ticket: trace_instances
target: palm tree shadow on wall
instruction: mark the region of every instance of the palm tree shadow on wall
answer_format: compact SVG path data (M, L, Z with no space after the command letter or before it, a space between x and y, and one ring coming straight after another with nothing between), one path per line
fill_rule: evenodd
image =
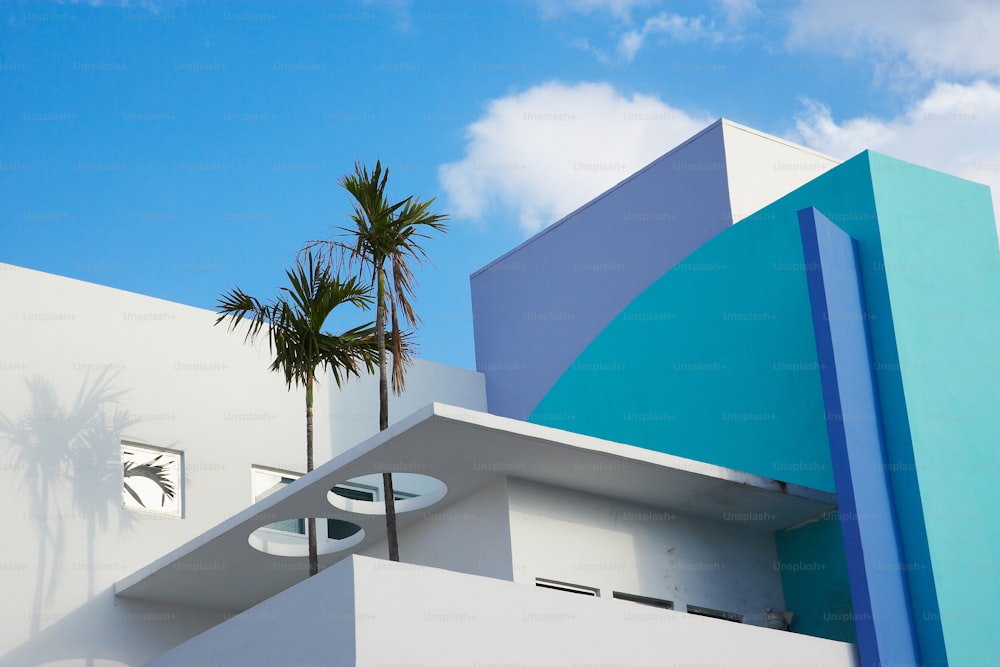
M14 419L0 413L0 440L19 480L19 493L26 498L25 518L33 524L37 548L35 583L30 620L30 636L38 635L45 607L52 603L59 585L60 566L65 553L65 527L68 521L84 521L86 536L87 599L94 598L94 549L97 531L106 532L111 514L118 517L118 532L129 532L135 519L131 513L122 510L122 481L121 440L123 431L138 423L120 403L126 391L113 386L117 375L102 372L92 381L85 376L72 402L64 405L52 383L39 376L25 379L31 406Z

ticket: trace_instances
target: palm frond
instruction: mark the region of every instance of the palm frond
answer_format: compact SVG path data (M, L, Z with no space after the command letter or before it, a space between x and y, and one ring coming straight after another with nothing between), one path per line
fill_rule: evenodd
M262 327L270 322L272 315L270 308L262 304L254 297L248 295L237 287L224 293L217 301L216 309L219 314L215 322L215 326L228 319L230 320L229 331L235 330L244 319L248 319L249 324L245 339L245 343L257 337Z
M360 162L355 163L353 172L341 177L340 184L351 197L350 225L335 228L335 237L325 242L317 242L314 247L324 246L329 252L340 252L349 266L371 276L370 288L374 289L381 279L385 285L384 302L375 307L384 307L387 319L386 348L392 356L392 386L395 393L400 393L404 385L406 367L410 360L411 345L406 345L401 323L413 328L421 322L413 306L416 282L412 264L421 265L429 258L420 241L431 238L430 232L445 232L447 215L432 213L430 209L435 199L423 201L411 196L392 203L386 192L389 170L377 162L371 171Z
M356 277L342 278L329 260L308 251L300 255L294 266L286 271L287 286L280 287L276 296L266 304L238 290L231 290L220 299L218 307L220 314L215 324L230 319L230 330L236 328L244 318L252 318L252 324L247 334L247 340L255 338L266 328L269 348L272 358L269 369L282 374L288 386L306 385L314 377L318 368L331 368L338 383L352 375L359 375L358 368L370 368L370 356L357 332L374 331L374 323L368 323L337 336L324 332L324 325L335 309L347 304L364 311L373 303L369 287Z
M135 490L131 486L126 480L123 485L124 490L129 493L129 494L141 507L146 508L145 504L141 498Z
M162 457L158 456L149 463L139 464L130 461L123 463L124 490L143 507L147 507L129 482L129 478L143 478L154 482L160 490L163 498L161 505L168 499L174 500L176 492L173 482L169 478L165 464L155 463Z

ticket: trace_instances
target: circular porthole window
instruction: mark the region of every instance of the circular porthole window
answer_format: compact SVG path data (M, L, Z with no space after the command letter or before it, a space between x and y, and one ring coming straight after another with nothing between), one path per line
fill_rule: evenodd
M373 474L350 479L336 485L328 492L327 498L331 505L342 510L359 514L376 515L385 513L383 484L381 474ZM448 490L444 482L432 476L413 473L394 473L392 477L396 512L401 513L424 509L438 502L444 498Z
M295 518L281 521L258 528L249 535L248 542L252 547L265 554L287 557L308 557L307 520L303 518ZM352 522L337 519L317 518L317 555L336 553L353 547L361 543L366 535L362 527Z

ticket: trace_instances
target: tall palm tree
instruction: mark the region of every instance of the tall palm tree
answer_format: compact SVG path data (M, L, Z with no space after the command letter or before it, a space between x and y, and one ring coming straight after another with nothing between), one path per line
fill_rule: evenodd
M371 274L371 284L375 291L379 373L379 428L384 431L388 426L388 392L386 340L392 344L392 388L395 394L401 393L405 382L405 369L411 358L407 338L410 333L400 326L400 317L407 327L415 327L420 321L412 308L413 292L416 282L412 269L414 263L421 266L428 257L420 243L433 231L444 232L446 215L433 213L429 210L434 198L424 202L411 196L391 204L385 192L389 172L378 160L372 172L359 162L355 164L354 172L341 178L340 183L353 198L352 227L336 228L342 238L318 242L312 245L325 245L333 252L340 251L346 254L349 262L360 266L363 272ZM391 472L383 472L389 559L399 561L393 486Z
M245 319L249 322L245 341L255 340L266 328L269 349L274 357L269 369L283 372L288 387L304 385L306 392L306 472L313 471L313 390L318 369L329 369L338 387L352 375L358 376L361 365L371 374L377 359L376 328L373 323L364 324L334 335L323 331L323 325L335 308L346 303L364 309L370 305L371 299L368 287L355 277L343 281L333 270L329 263L315 260L309 252L304 259L297 260L295 267L285 272L291 287L282 287L276 297L265 304L235 287L220 298L216 307L219 314L215 325L229 318L231 332ZM318 563L315 518L309 517L308 532L310 577L318 572Z

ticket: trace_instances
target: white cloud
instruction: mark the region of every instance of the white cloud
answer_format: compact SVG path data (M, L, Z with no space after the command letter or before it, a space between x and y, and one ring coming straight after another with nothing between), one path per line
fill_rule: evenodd
M634 9L664 4L661 0L534 0L545 16L552 17L563 15L568 13L589 14L600 12L604 12L628 22ZM713 4L719 9L729 22L739 22L760 14L757 4L757 0L714 0Z
M627 31L621 35L618 45L618 53L622 60L630 63L649 37L663 35L676 42L688 42L707 39L717 42L723 40L723 35L715 30L702 16L692 18L663 12L646 20L640 29Z
M689 16L662 11L637 22L633 20L634 10L662 3L655 0L535 0L545 17L552 18L571 14L607 13L618 20L609 32L616 43L612 51L616 55L609 55L608 50L591 44L590 40L578 37L572 45L594 54L602 63L631 62L640 50L654 37L682 43L706 40L719 43L728 37L716 28L715 19L703 15ZM714 0L720 20L731 28L760 13L755 0Z
M804 0L788 16L790 27L786 42L788 48L826 51L848 56L875 55L886 61L903 59L911 71L926 76L946 74L985 78L1000 78L1000 41L997 37L997 28L1000 24L1000 4L992 0L911 0L905 4L884 0Z
M728 21L732 23L739 23L758 16L761 12L757 5L756 0L716 0L716 4L720 6Z
M506 97L491 101L484 116L466 128L467 141L463 160L441 166L438 175L455 215L480 221L491 210L513 215L526 234L534 233L581 206L708 125L714 119L689 115L653 97L639 94L624 95L605 83L584 83L573 85L552 82Z
M633 8L650 4L655 0L535 0L545 16L552 17L568 13L590 14L596 12L606 12L623 20L628 20Z
M989 185L993 189L995 207L1000 205L1000 84L978 81L970 84L938 83L926 97L913 104L906 112L891 120L881 120L869 117L859 117L838 122L833 119L830 109L820 103L808 102L806 112L796 123L796 135L789 138L839 158L848 158L867 148L914 163Z

